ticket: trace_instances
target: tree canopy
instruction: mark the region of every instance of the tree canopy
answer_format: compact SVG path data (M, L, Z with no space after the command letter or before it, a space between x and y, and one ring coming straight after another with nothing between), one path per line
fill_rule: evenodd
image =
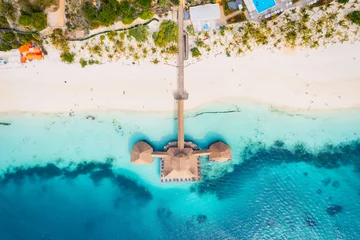
M352 12L347 15L347 18L353 22L354 23L358 25L360 25L360 11L354 11Z
M166 47L167 44L172 42L176 42L178 38L178 28L176 23L172 21L168 20L164 20L166 21L161 22L161 24L158 32L154 32L153 35L154 42L156 46L162 47Z
M25 26L31 26L37 30L40 31L46 28L47 26L47 19L45 14L40 12L38 12L30 15L26 14L24 14L20 16L18 21L20 25Z
M140 13L139 17L144 20L150 19L154 16L154 12L150 10L146 10L144 11L141 13Z
M135 9L132 5L129 0L124 0L119 2L116 0L104 0L101 6L101 10L98 9L89 2L85 3L82 8L82 12L88 23L92 29L96 28L100 26L109 26L115 23L116 21L121 20L124 24L128 24L132 23L135 19L135 13L136 13Z
M139 42L144 42L148 39L149 33L149 27L144 25L139 25L138 27L130 29L129 31L129 35L133 37Z

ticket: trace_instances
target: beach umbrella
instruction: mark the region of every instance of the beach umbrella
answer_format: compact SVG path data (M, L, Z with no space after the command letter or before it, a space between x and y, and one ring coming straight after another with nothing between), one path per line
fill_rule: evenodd
M143 141L140 141L136 143L132 149L131 154L131 162L135 164L151 164L153 160L151 155L153 151L153 148L147 143Z
M209 149L211 153L209 157L212 160L219 162L224 162L230 160L232 157L232 152L229 146L226 144L220 141L217 142L211 145Z

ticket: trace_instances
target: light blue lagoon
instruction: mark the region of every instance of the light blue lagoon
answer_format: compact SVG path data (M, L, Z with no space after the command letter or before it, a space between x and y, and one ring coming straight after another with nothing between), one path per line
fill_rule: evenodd
M255 6L258 13L261 13L275 6L276 4L274 0L252 0Z
M38 115L34 114L0 114L0 122L12 125L0 124L0 240L28 240L49 239L53 240L104 239L176 240L183 239L360 239L360 110L354 110L314 113L290 112L263 105L224 103L185 112L185 139L194 141L202 148L206 148L214 141L220 140L228 143L233 152L233 161L225 163L210 163L206 157L201 159L203 181L196 183L161 183L159 160L155 160L151 165L136 166L130 163L130 149L139 140L149 141L155 150L160 150L168 142L177 139L176 120L173 113L97 112L91 112L96 118L93 122L86 119L86 113L71 117L65 114Z

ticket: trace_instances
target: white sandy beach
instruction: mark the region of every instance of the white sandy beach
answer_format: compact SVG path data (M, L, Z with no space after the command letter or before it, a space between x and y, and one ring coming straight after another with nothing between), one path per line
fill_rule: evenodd
M314 50L299 50L290 53L285 51L256 50L243 57L236 57L228 58L223 55L216 57L210 57L195 64L191 64L185 68L185 87L189 94L189 99L185 104L186 109L192 109L210 102L228 100L234 103L247 100L268 104L277 107L284 107L296 110L308 110L354 108L360 107L360 43L351 44L347 43L334 45ZM177 85L177 71L176 67L160 64L143 63L139 65L116 63L88 66L82 69L79 64L69 65L62 63L50 53L48 59L41 62L28 64L26 68L0 69L0 112L24 111L29 112L58 112L106 110L157 111L170 111L174 110L173 92Z

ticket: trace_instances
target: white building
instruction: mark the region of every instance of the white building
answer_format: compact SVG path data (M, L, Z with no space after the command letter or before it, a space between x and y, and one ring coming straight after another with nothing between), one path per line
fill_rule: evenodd
M221 26L220 25L220 8L218 4L208 4L199 6L191 7L190 8L190 19L194 27L195 32L206 31L216 29Z

